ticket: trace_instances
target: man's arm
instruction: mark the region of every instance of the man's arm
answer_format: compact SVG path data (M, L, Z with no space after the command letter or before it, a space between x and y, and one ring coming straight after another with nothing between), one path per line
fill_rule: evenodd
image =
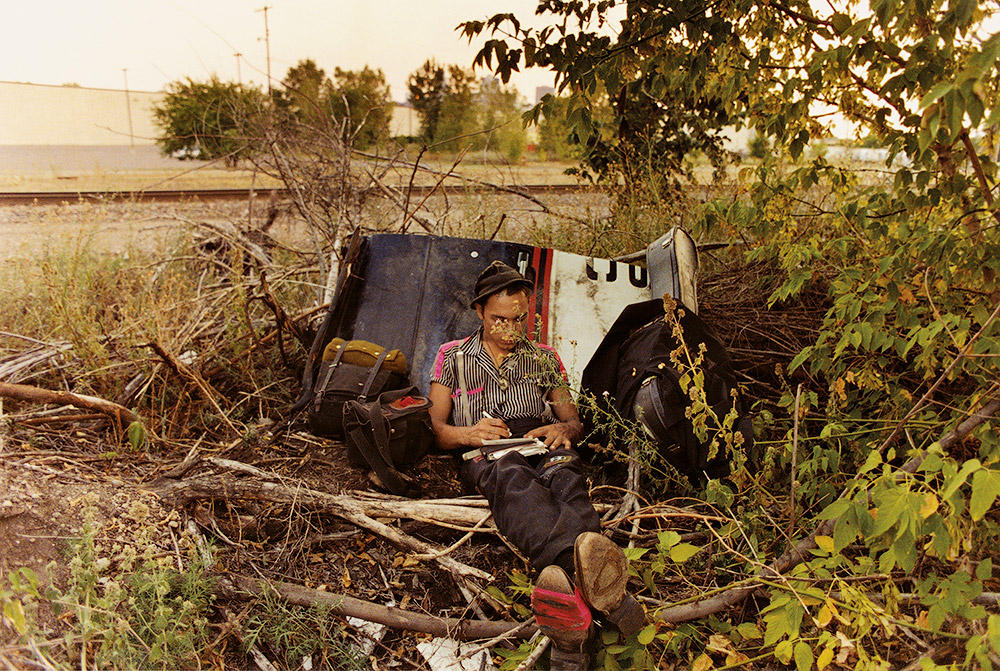
M536 437L544 441L550 449L562 448L571 448L575 442L583 436L583 425L579 418L579 414L568 387L559 387L551 390L547 398L555 415L560 422L539 427L525 434L526 437Z
M439 446L445 450L480 447L483 440L506 438L510 436L510 431L504 422L498 419L484 418L474 425L467 427L458 427L448 423L452 408L451 389L440 383L432 381L429 394L432 405L429 411L434 432Z

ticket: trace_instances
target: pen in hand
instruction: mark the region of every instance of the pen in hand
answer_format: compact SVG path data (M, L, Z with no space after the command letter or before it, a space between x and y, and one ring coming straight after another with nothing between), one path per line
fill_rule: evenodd
M483 411L483 416L485 419L489 419L501 421L503 421L498 419L500 418L495 417L487 411ZM512 435L508 427L507 430L507 437L509 437Z

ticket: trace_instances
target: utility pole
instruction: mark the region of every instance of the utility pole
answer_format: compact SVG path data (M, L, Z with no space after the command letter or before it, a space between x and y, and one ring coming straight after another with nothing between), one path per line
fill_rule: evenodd
M129 89L127 77L127 68L122 68L124 79L124 85L127 109L129 127L130 147L134 150L134 134L130 100Z
M272 6L267 5L255 11L263 12L265 28L266 59L267 81L268 94L271 95L271 65L269 39L268 10L272 8Z
M236 61L238 80L238 84L242 84L241 71L240 59L242 55L240 52L235 52L234 55Z

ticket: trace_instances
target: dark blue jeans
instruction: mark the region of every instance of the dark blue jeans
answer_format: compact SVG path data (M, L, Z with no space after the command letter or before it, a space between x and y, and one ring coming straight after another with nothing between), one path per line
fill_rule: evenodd
M533 569L540 570L549 564L558 564L573 576L572 549L577 536L584 531L600 531L600 519L589 499L587 484L580 467L580 457L572 449L556 449L547 454L527 458L516 452L510 453L495 461L484 460L464 462L463 472L488 501L498 530L530 559Z

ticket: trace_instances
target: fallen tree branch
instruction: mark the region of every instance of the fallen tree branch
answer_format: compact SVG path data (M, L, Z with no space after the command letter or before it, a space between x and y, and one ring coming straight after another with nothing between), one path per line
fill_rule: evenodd
M139 417L129 409L107 400L101 398L64 391L54 391L27 385L0 382L0 396L17 400L62 405L70 405L81 409L92 410L111 417L116 421L119 430L135 421L139 421Z
M220 579L217 590L225 596L236 598L261 597L268 593L276 594L291 604L306 606L322 605L338 616L351 616L395 628L464 640L471 640L505 636L516 638L530 638L538 628L515 622L443 618L369 602L346 595L318 591L290 583L264 580L236 575Z
M284 504L301 503L322 512L337 514L343 509L354 509L369 517L393 519L411 519L434 524L461 526L464 531L471 529L486 533L495 533L494 524L485 523L477 527L483 520L483 507L480 501L473 499L465 506L455 499L439 500L397 500L369 497L367 492L332 494L303 487L293 487L273 481L279 478L249 465L212 457L210 464L252 474L259 474L265 481L245 479L223 474L205 474L183 479L163 477L149 484L147 489L177 508L198 498L249 498ZM185 464L179 475L190 471L195 464ZM167 474L178 471L174 469Z
M671 623L676 623L703 618L736 605L756 590L760 586L755 581L749 584L743 583L738 586L706 599L669 607L657 613L656 619ZM759 577L777 577L809 558L809 551L817 547L816 536L832 535L836 522L835 518L823 521L806 537L773 561L771 565L759 573ZM946 450L964 438L976 428L989 419L1000 409L1000 398L996 398L978 410L938 441L941 448ZM915 473L926 457L928 452L923 451L902 465L900 476Z
M280 483L262 480L256 477L239 478L226 474L216 474L175 481L162 479L150 484L149 490L172 505L179 506L198 498L219 499L254 499L284 504L305 506L337 516L379 535L408 550L422 554L437 555L438 549L373 518L378 517L398 518L414 516L415 511L422 515L432 515L427 521L433 520L432 506L415 502L405 507L396 502L386 505L375 501L363 502L349 496L329 494L299 487L292 488ZM493 575L446 556L439 556L434 559L441 567L462 578L472 577L492 581ZM482 510L472 508L462 521L473 525L482 520ZM439 507L439 513L462 513L456 507ZM216 465L225 464L226 460L213 460ZM242 464L247 470L256 468Z

